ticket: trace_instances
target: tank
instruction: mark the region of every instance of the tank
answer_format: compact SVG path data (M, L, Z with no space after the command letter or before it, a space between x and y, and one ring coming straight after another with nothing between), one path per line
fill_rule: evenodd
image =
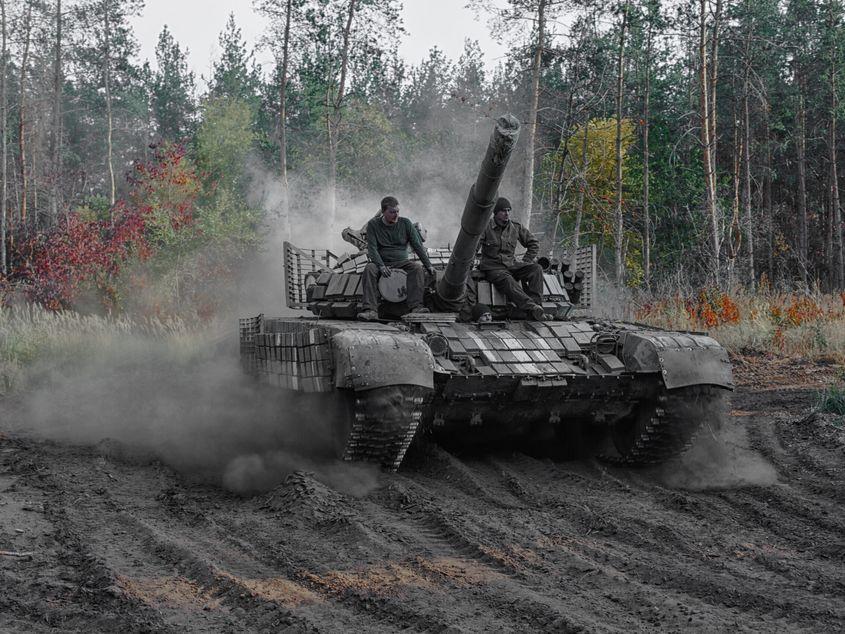
M426 248L437 275L428 281L424 301L431 313L409 313L394 273L391 288L383 288L378 322L355 322L362 297L361 274L367 262L364 231L347 228L342 235L357 251L341 256L324 249L283 245L287 305L304 313L297 317L252 316L238 321L243 369L260 381L273 386L307 407L320 407L332 422L334 452L344 460L373 462L391 470L399 469L412 442L424 436L444 445L478 449L504 444L555 455L576 455L589 451L614 464L636 466L661 463L683 453L704 423L715 419L734 383L727 351L705 333L667 331L643 325L589 317L594 297L595 251L593 247L538 260L545 269L543 307L550 319L536 321L517 311L475 268L479 240L490 219L498 188L519 134L519 121L509 115L497 119L476 179L469 192L460 219L460 229L452 246ZM493 319L472 322L472 305L488 305Z

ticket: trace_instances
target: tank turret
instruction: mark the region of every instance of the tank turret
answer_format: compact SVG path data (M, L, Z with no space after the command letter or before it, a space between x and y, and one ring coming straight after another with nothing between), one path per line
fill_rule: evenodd
M491 219L500 184L519 136L520 125L515 116L507 114L496 119L490 139L475 180L466 198L455 242L448 248L427 248L428 255L436 271L436 278L427 280L427 289L424 299L425 305L436 313L461 313L465 317L469 305L482 301L492 307L497 315L509 315L510 311L505 298L473 270L480 239ZM343 239L359 250L355 253L340 257L326 250L303 250L285 242L285 265L288 308L308 308L315 315L330 318L353 319L360 310L363 297L362 273L368 261L366 249L366 224L359 229L347 228L342 232ZM380 305L379 314L384 319L397 319L410 311L404 302L405 272L397 269L392 276L379 280ZM569 302L557 272L550 272L545 282L549 313ZM419 223L414 223L424 242L424 231Z

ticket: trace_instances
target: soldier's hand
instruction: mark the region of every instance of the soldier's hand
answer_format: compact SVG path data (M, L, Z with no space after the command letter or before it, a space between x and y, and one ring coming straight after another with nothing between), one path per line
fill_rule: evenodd
M431 267L430 265L426 267L426 270L429 275L433 277L435 277L435 270L432 265Z
M381 268L380 266L380 272L381 276L386 277L390 277L392 273L392 271L390 267L386 266L382 266Z

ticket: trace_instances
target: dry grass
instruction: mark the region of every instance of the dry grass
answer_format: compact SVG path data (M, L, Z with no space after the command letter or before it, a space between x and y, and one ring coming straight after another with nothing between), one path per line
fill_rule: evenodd
M845 294L796 294L762 293L752 295L742 292L730 294L716 291L703 291L692 297L650 298L639 301L634 308L634 317L637 321L672 330L705 330L731 351L754 351L811 358L828 358L845 363Z
M0 397L24 388L36 370L59 367L68 362L90 359L118 349L125 355L143 354L151 340L162 341L175 353L193 354L207 338L208 328L201 332L191 328L183 321L175 319L165 321L154 318L135 320L127 317L109 318L80 314L69 311L55 313L33 305L0 307Z

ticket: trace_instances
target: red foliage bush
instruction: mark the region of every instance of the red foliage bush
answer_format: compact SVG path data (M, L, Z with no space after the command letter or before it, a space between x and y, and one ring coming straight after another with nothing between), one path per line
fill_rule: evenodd
M697 296L686 300L685 307L691 320L704 327L711 328L724 324L738 323L741 317L737 303L727 294L719 291L713 291L701 290Z
M101 291L107 307L112 307L115 295L114 279L119 273L124 262L134 254L144 260L150 252L144 236L145 224L143 214L137 211L123 208L113 224L107 220L85 220L78 214L71 214L48 233L37 235L21 245L22 264L13 274L25 284L30 298L50 309L57 310L71 306L81 290L92 285Z
M185 148L175 145L158 149L152 162L138 164L129 180L131 189L126 200L118 201L111 211L111 219L97 219L78 211L70 214L48 231L37 234L18 244L14 259L15 265L8 279L25 288L30 299L50 309L57 310L73 306L83 290L96 289L104 306L109 310L117 307L117 280L129 262L143 261L154 255L157 245L151 241L150 229L163 220L177 233L193 224L194 203L201 187L194 169L185 165Z

